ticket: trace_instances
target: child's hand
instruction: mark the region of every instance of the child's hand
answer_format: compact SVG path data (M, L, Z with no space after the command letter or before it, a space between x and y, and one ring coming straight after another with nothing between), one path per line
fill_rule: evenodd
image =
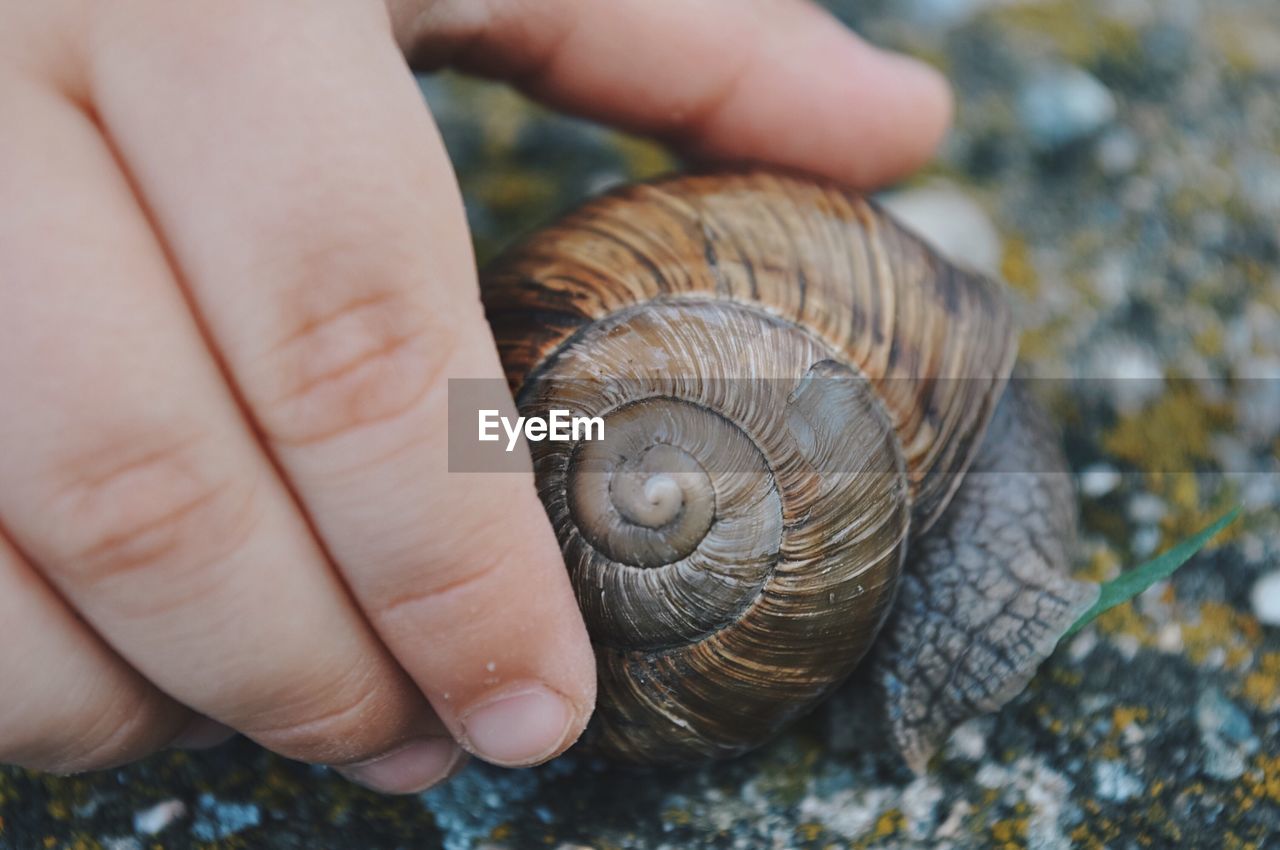
M403 0L387 9L372 0L183 2L168 0L0 0L0 605L0 761L62 772L109 766L167 747L208 745L235 730L288 757L339 766L349 777L384 791L414 791L442 778L461 761L460 747L498 765L532 765L564 751L586 724L594 703L594 659L552 534L528 477L446 474L446 378L501 375L481 309L463 208L444 149L403 58L510 79L536 98L717 157L765 159L870 187L911 170L932 151L948 119L948 90L934 73L867 47L818 10L794 0Z

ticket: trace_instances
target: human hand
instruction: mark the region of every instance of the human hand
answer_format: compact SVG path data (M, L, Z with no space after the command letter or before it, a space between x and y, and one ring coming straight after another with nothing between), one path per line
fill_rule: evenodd
M501 370L481 308L462 204L444 148L403 59L503 78L552 105L667 140L701 157L771 161L870 188L912 170L932 152L948 121L949 93L936 73L865 45L816 8L795 0L447 0L222 2L7 0L0 38L0 662L0 761L60 772L115 766L169 746L207 746L237 731L290 758L336 766L352 779L386 792L418 791L455 771L466 751L500 765L532 765L564 751L584 728L594 703L595 662L553 536L529 478L447 473L447 378L500 378Z

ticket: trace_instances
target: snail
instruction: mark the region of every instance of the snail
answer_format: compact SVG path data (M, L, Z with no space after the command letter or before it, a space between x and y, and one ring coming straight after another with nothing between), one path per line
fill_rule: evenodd
M520 413L540 417L557 408L604 421L601 439L530 443L538 491L557 535L597 656L600 700L584 741L597 753L647 765L734 756L760 744L826 697L861 664L870 665L866 697L877 702L892 741L909 766L920 772L954 725L1012 700L1099 591L1067 575L1075 518L1074 496L1055 428L1010 378L1016 359L1016 329L1000 283L946 261L866 198L818 179L761 170L670 177L623 187L596 198L506 252L482 276L482 298Z

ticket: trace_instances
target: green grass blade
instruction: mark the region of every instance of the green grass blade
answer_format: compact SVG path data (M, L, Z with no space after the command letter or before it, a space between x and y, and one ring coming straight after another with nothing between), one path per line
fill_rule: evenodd
M1076 621L1063 636L1063 640L1076 633L1103 613L1130 600L1159 581L1168 577L1201 549L1215 536L1234 521L1240 514L1240 507L1236 507L1202 531L1174 546L1155 558L1102 584L1098 601Z

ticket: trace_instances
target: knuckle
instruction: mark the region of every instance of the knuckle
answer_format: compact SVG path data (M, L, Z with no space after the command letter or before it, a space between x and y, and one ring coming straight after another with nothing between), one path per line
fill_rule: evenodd
M294 681L275 697L272 706L238 725L241 730L260 744L284 756L310 762L328 764L347 764L383 754L405 735L406 730L426 712L425 703L407 683L390 683L377 674L362 669L334 679Z
M283 331L261 360L248 392L260 426L272 442L292 446L316 443L404 415L418 404L435 384L453 344L447 327L436 320L422 300L401 283L407 276L391 267L394 261L381 260L354 265L349 257L313 257L297 277L303 282L283 294L281 310Z
M55 493L46 516L56 534L50 535L57 550L46 567L63 578L90 585L153 568L183 570L204 568L238 548L249 535L255 517L252 482L242 482L226 473L216 472L202 437L157 440L144 438L110 441L68 464L67 484Z
M469 610L467 605L456 605L478 589L482 590L489 585L500 584L503 570L503 562L499 559L476 558L457 561L451 567L439 564L414 576L413 580L403 580L374 594L375 598L368 607L370 616L377 622L389 628L416 628L423 622L439 622L450 610Z
M139 759L159 749L178 730L178 712L171 711L168 717L153 700L135 696L131 698L108 698L103 702L71 707L64 704L51 710L29 711L23 716L0 720L0 762L18 764L28 768L60 774L68 774L110 768Z

